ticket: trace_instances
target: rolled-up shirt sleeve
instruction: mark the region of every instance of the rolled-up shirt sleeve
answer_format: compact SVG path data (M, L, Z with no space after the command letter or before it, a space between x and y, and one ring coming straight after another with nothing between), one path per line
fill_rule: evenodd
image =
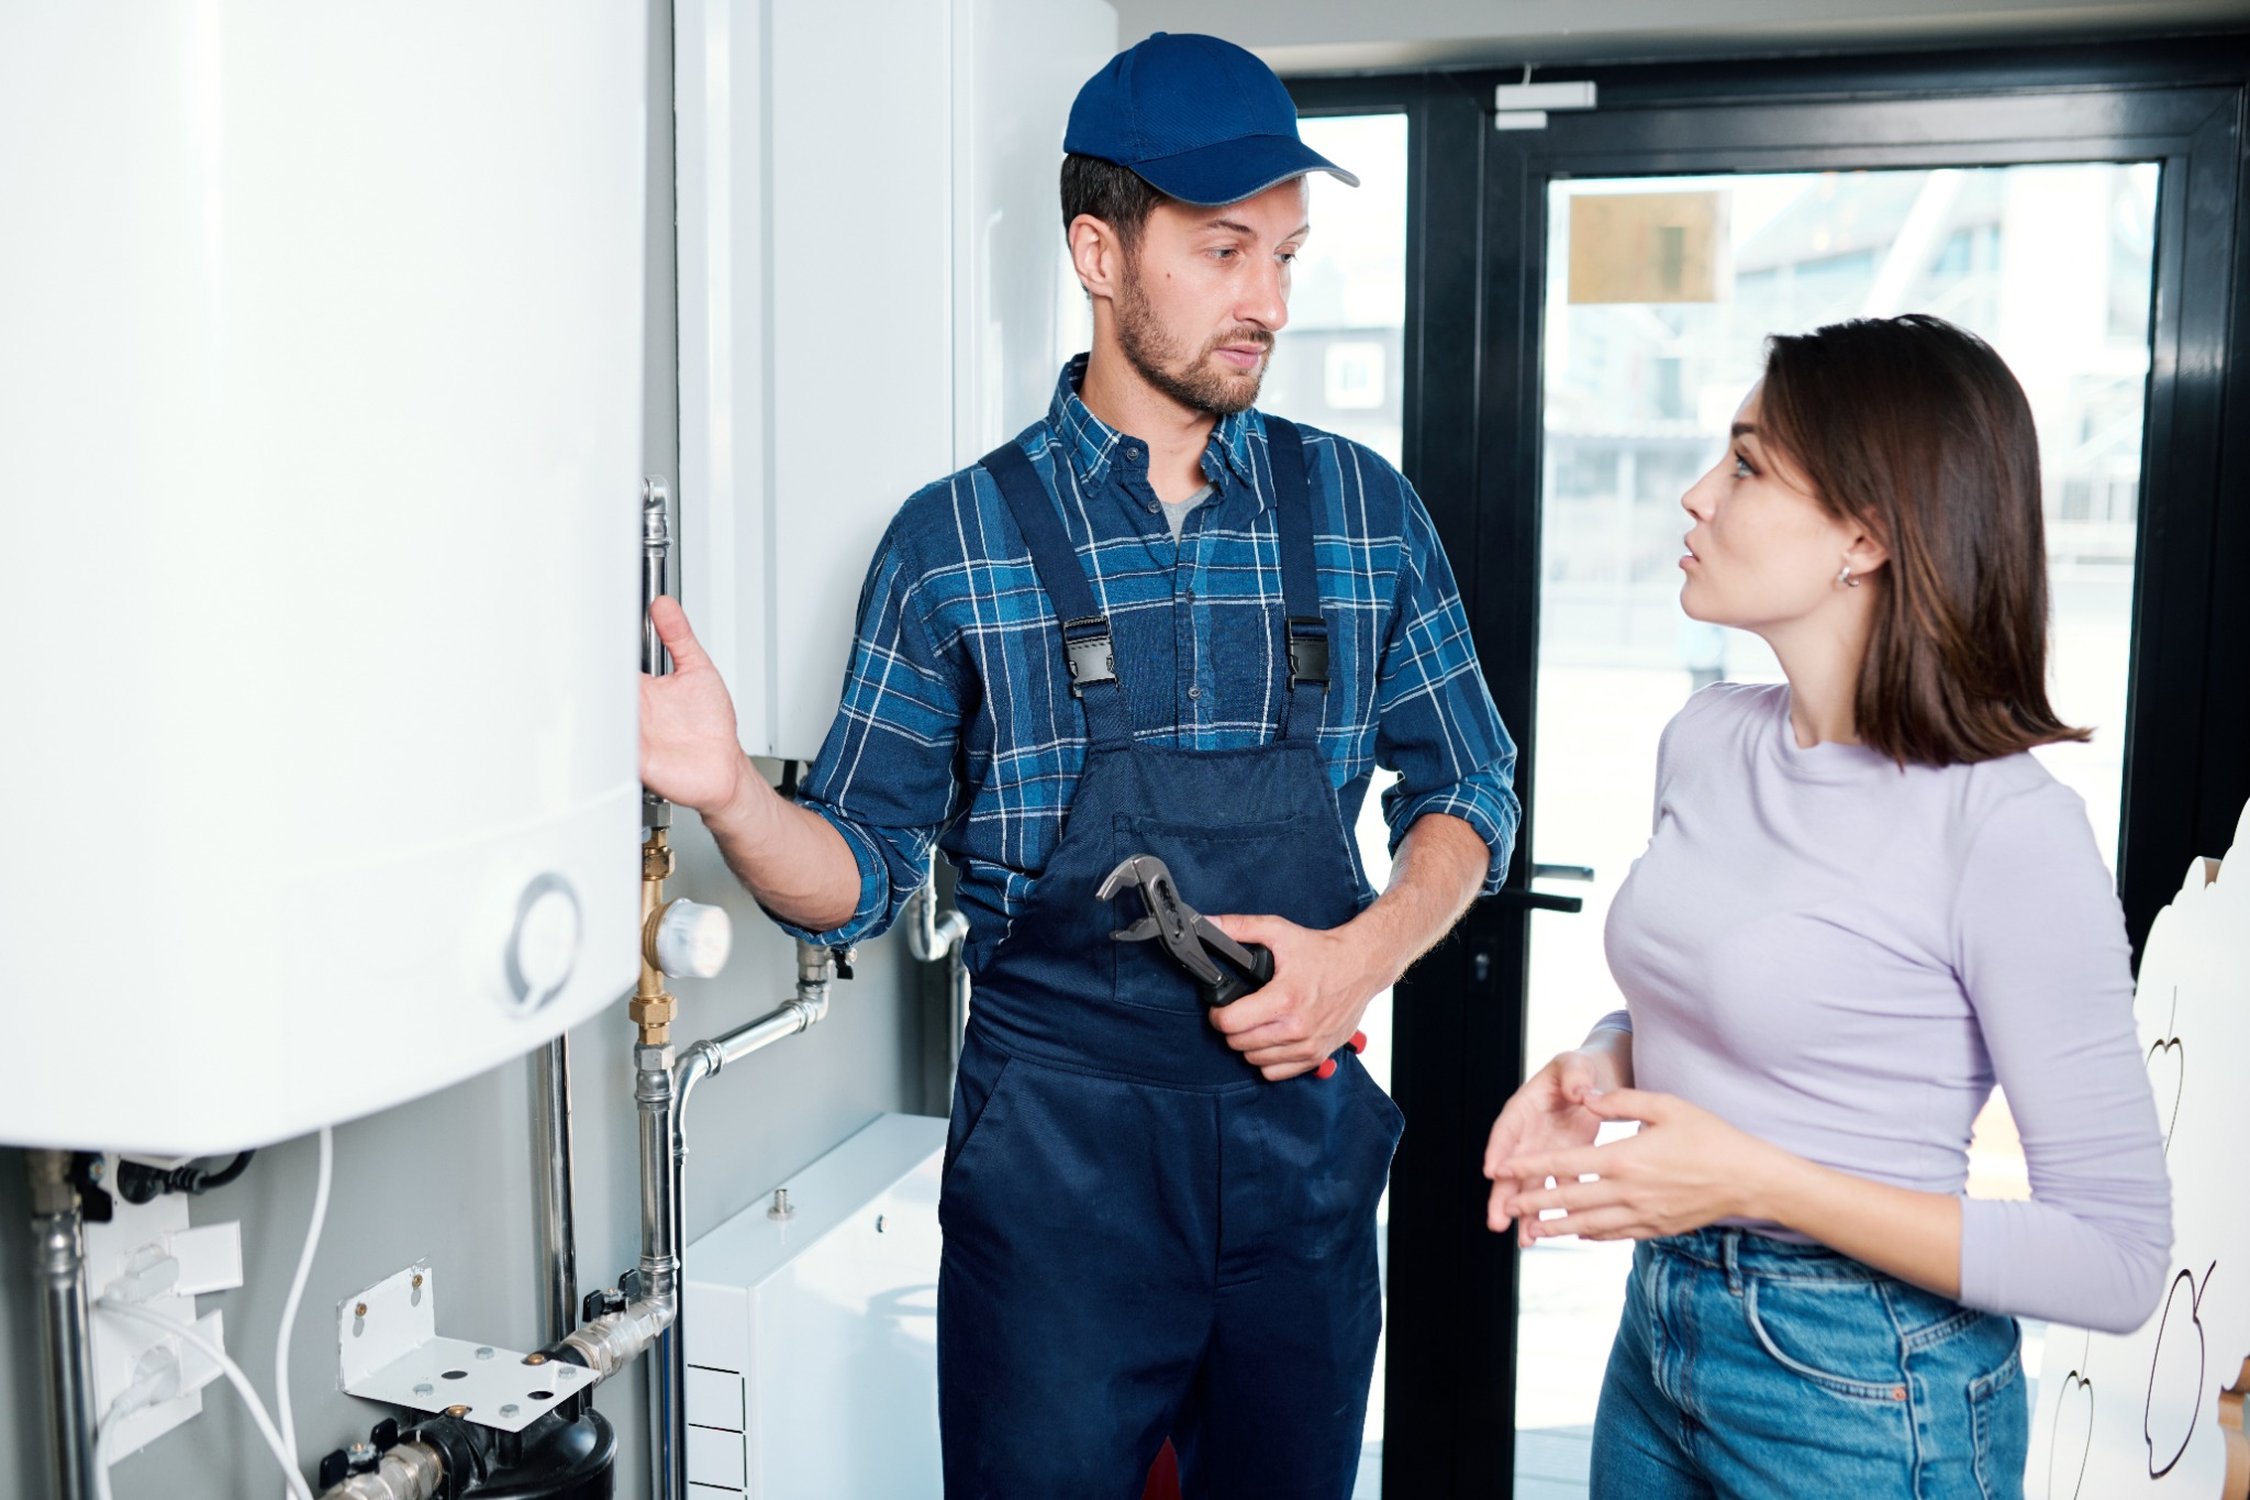
M2130 1332L2153 1312L2169 1268L2171 1201L2162 1134L2133 1016L2133 981L2122 913L2076 794L2053 784L2004 803L1987 818L1966 861L1955 912L1956 967L2022 1138L2032 1192L2030 1202L1963 1199L1960 1300L1970 1305L2118 1333Z
M1417 818L1437 812L1462 818L1484 841L1491 852L1483 892L1498 892L1505 879L1521 809L1512 785L1516 752L1484 680L1454 576L1422 501L1406 486L1402 561L1376 682L1376 761L1400 774L1382 798L1393 854Z
M850 919L826 931L806 930L767 910L783 931L820 946L845 946L883 933L926 877L936 834L956 816L964 795L957 771L964 698L961 665L935 644L923 609L921 569L906 533L912 501L879 544L861 594L856 628L837 717L800 787L800 804L834 826L853 855L859 874L859 896Z

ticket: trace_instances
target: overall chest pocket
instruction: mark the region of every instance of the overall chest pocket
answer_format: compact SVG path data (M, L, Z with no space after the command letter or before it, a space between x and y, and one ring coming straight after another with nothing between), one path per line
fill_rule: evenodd
M1348 920L1357 909L1356 884L1332 807L1314 806L1292 816L1239 823L1194 823L1121 812L1113 817L1113 861L1144 853L1162 859L1171 872L1181 898L1202 914L1272 914L1311 928L1329 928ZM1121 1005L1164 1011L1201 1013L1206 1007L1200 985L1156 938L1115 944L1114 1000ZM1144 910L1137 896L1127 894L1115 902L1120 928L1139 918Z

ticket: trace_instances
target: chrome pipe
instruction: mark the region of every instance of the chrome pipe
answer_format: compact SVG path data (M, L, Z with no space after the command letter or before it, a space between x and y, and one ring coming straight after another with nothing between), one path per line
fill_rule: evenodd
M569 1036L564 1032L535 1055L534 1141L537 1154L534 1171L538 1202L539 1254L542 1287L544 1342L558 1342L578 1325L579 1303L575 1247L574 1151Z
M643 1296L662 1296L671 1292L678 1270L678 1192L671 1166L672 1139L677 1127L675 1115L676 1094L673 1081L674 1052L670 1046L635 1046L635 1092L642 1171L642 1247L639 1266Z
M681 1159L676 1147L679 1128L671 1046L635 1046L635 1098L638 1117L642 1188L642 1250L639 1265L641 1298L678 1308ZM674 1317L656 1335L648 1389L651 1432L652 1494L659 1500L686 1500L685 1460L684 1355Z
M685 1369L684 1344L676 1310L655 1338L651 1351L649 1382L649 1408L653 1431L651 1454L654 1500L689 1500L685 1471L687 1424L684 1400ZM680 1302L674 1298L671 1305L676 1309Z
M667 1302L670 1317L654 1338L649 1395L654 1500L687 1500L685 1472L687 1425L684 1401L684 1297L679 1256L684 1234L685 1167L689 1149L684 1126L686 1107L698 1085L731 1063L813 1026L826 1016L836 965L834 952L798 941L798 979L793 996L771 1012L729 1032L686 1046L674 1061L671 1048L636 1048L636 1102L641 1106L644 1240L641 1287L651 1300ZM654 1152L651 1130L665 1131L661 1164ZM661 1083L652 1074L657 1062L660 1053L666 1068Z
M825 985L810 993L793 998L765 1015L734 1030L695 1044L681 1066L690 1070L681 1081L690 1087L721 1069L775 1043L808 1030L825 1017L828 1001Z
M971 985L964 954L970 922L957 908L938 916L935 877L926 879L909 900L904 922L909 950L916 961L947 961L950 1027L949 1042L949 1076L958 1072L970 1001Z
M91 1359L90 1318L80 1200L71 1176L72 1152L56 1150L29 1150L25 1154L31 1189L32 1221L42 1293L43 1338L50 1406L50 1446L56 1494L63 1500L84 1500L93 1493L94 1447L96 1430L95 1393Z
M655 598L671 593L670 565L672 541L669 517L669 498L665 482L657 476L644 477L641 504L643 561L641 601L643 634L640 670L651 676L668 675L673 665L648 612ZM643 830L670 827L670 803L643 788Z
M967 918L957 910L946 911L941 918L937 911L938 902L934 876L926 879L910 898L904 924L910 953L918 961L929 962L950 956L965 940L970 927Z
M712 1071L725 1064L739 1061L769 1045L809 1029L826 1015L827 998L824 992L813 999L793 999L759 1020L713 1040L718 1059Z
M678 1112L682 1096L674 1081L675 1052L669 1044L649 1045L648 1037L669 1038L669 998L662 1030L643 1024L643 1043L634 1049L642 1192L641 1300L664 1309L662 1324L652 1330L654 1355L649 1378L652 1490L655 1500L686 1500L686 1423L684 1401L685 1356L677 1327L683 1184ZM671 593L670 567L672 543L667 486L661 478L645 477L642 494L642 671L655 677L668 674L673 666L647 611L657 597ZM670 804L644 788L642 824L651 834L670 825ZM644 966L644 990L651 976Z
M375 1471L345 1478L321 1494L320 1500L429 1500L442 1492L446 1478L443 1455L436 1448L420 1442L404 1442L384 1452Z
M671 661L646 613L656 597L670 594L670 557L672 541L669 520L669 500L667 486L660 477L644 477L642 496L642 532L643 560L642 581L643 633L641 668L644 673L659 676L669 674Z
M623 1310L586 1322L561 1341L561 1346L575 1352L597 1382L606 1380L628 1366L660 1338L676 1317L677 1298L644 1298L628 1304Z
M688 1045L673 1067L675 1122L683 1122L687 1103L700 1083L730 1064L818 1024L827 1014L835 963L828 951L799 941L799 979L794 995L770 1012L730 1031ZM675 1157L683 1166L687 1150L683 1123L676 1123Z

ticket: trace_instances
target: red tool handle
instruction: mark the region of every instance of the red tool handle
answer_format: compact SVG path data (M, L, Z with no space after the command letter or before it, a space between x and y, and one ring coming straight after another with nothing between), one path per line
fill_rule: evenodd
M1337 1062L1333 1057L1322 1061L1316 1069L1315 1077L1324 1080L1333 1076L1337 1069ZM1363 1053L1368 1042L1364 1031L1356 1030L1348 1042L1354 1053Z

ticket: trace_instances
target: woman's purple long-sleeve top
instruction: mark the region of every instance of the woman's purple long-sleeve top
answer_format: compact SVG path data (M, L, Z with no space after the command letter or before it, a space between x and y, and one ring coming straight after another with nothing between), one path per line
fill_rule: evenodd
M2146 1319L2164 1280L2171 1237L2170 1194L2159 1125L2132 1012L2133 984L2121 910L2079 800L2028 753L1973 765L1903 767L1862 746L1795 744L1786 687L1720 685L1698 694L1667 728L1660 753L1653 839L1614 900L1605 937L1611 970L1627 999L1637 1086L1680 1096L1797 1155L1859 1177L1923 1192L1962 1194L1972 1123L1997 1082L2021 1131L2032 1191L2030 1202L1963 1198L1960 1300L1971 1306L2122 1333Z

